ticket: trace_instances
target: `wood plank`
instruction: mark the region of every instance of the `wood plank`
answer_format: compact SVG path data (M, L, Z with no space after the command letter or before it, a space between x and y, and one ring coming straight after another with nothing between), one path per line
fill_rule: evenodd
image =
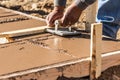
M90 44L91 52L90 50L91 63L90 78L90 80L93 80L98 78L101 74L101 60L102 46L101 47L102 43L102 23L95 23L91 25L91 46Z
M116 39L119 40L120 40L120 28L117 33Z
M6 37L15 37L20 36L33 34L45 32L45 29L50 27L46 26L41 26L39 27L31 28L27 29L17 30L13 31L5 32L0 33L0 36L4 37L8 36Z

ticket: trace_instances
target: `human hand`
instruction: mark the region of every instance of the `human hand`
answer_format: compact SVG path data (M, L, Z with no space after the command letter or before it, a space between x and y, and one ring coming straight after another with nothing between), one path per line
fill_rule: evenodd
M77 22L83 10L79 10L81 9L79 8L74 4L73 4L67 8L64 14L64 15L61 20L62 22L62 26L68 26L72 25Z
M51 26L55 26L54 25L55 20L59 19L63 17L64 9L64 7L62 6L58 6L60 7L55 7L53 11L47 16L46 21L47 25L53 27Z

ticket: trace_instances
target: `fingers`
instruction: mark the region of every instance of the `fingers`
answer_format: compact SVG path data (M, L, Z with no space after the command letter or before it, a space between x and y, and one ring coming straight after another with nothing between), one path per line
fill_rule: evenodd
M70 26L77 22L78 21L81 14L82 10L80 10L77 6L73 4L74 5L69 6L66 10L66 12L65 12L63 17L62 20L63 26Z
M54 22L55 18L54 20L55 16L54 18L52 14L49 14L46 19L46 21L47 25L51 27L54 26Z
M63 17L63 13L51 12L53 13L51 13L47 16L46 21L47 25L53 27L54 25L55 20L59 19Z
M66 11L64 14L64 15L63 17L63 12L55 11L54 11L47 16L46 21L49 26L54 26L55 19L56 20L62 18L61 21L62 22L62 26L66 27L64 26L70 26L74 24L76 22L77 22L80 16L82 11L81 11L75 6L70 6Z
M72 12L72 10L68 8L64 14L63 18L62 19L62 26L66 27L64 26L70 26L74 24L76 22L77 22L78 19L77 19L76 15L73 15L76 13Z
M67 15L65 14L62 19L62 26L64 26L64 27L73 25L76 21L77 20L73 17L75 16Z

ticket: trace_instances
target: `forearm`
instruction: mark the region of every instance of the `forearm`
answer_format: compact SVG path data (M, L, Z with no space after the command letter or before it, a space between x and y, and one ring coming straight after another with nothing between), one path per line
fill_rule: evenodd
M96 1L97 0L75 0L74 4L77 6L82 10L83 10L90 5Z
M78 7L80 10L83 10L86 9L86 7L87 7L96 1L96 0L75 0L73 4L79 7ZM54 6L57 7L57 9L62 9L63 10L65 8L66 2L67 0L54 0ZM59 8L59 7L61 7ZM61 8L62 7L62 8Z

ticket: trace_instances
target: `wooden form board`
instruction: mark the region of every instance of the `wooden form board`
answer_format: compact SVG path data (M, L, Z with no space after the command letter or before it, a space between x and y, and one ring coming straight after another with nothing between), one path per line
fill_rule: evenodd
M98 78L101 74L101 64L102 66L101 62L102 56L101 57L102 47L102 43L101 45L102 41L102 23L95 23L91 25L91 40L90 51L91 49L90 54L91 62L90 69L91 67L90 72L90 80L93 80Z
M79 36L68 38L63 38L49 34L42 34L44 35L31 36L33 37L26 38L16 42L9 44L4 45L0 45L0 66L1 64L0 71L0 79L3 79L13 77L17 79L18 78L29 79L32 77L44 80L56 80L57 77L63 75L67 77L81 77L89 75L90 59L89 60L90 52L89 48L90 44L90 40L85 38L81 38L81 36ZM102 71L112 66L120 64L120 58L119 60L120 54L120 42L105 40L103 40L102 43Z

